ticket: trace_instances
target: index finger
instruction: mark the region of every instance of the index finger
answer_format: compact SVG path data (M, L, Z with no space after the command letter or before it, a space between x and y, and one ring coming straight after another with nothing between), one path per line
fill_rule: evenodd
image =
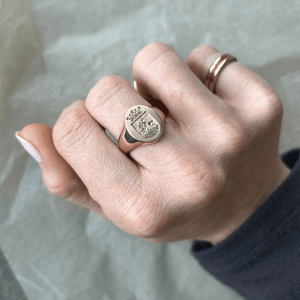
M104 129L88 112L85 105L85 101L81 100L75 102L65 109L53 128L53 141L56 148L60 154L69 164L79 176L87 188L92 198L100 204L104 212L109 219L125 231L130 232L130 228L122 222L122 215L126 214L130 207L130 203L140 195L141 183L141 179L138 165L123 154L111 139L107 135Z

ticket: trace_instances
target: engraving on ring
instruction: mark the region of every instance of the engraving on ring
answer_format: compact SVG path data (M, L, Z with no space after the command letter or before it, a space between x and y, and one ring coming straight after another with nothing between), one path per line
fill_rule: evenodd
M148 112L144 110L143 112L140 107L138 107L138 109L131 110L131 111L126 120L130 120L131 121L131 125L139 134L145 138L152 138L159 134L159 131L160 127L158 123Z

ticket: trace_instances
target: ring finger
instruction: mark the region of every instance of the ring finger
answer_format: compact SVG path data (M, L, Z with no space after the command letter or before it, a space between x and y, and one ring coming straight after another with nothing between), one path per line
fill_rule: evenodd
M238 62L232 62L223 69L216 83L216 95L225 100L230 104L245 108L249 102L253 106L253 101L258 100L258 101L267 94L266 89L269 89L270 93L274 92L267 82L255 73ZM193 50L189 55L186 61L186 63L193 72L201 81L204 84L207 73L215 60L223 54L213 47L208 45L201 45ZM249 93L249 87L255 85L257 93ZM261 91L261 95L259 95L259 91Z

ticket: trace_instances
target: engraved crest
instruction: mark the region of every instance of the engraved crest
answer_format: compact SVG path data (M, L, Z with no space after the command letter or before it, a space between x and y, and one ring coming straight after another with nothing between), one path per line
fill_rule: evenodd
M134 120L131 124L131 125L139 134L145 138L149 138L149 139L158 135L159 131L159 125L155 119L146 111L142 112L139 110L136 114L137 117L131 118Z
M151 143L159 139L162 135L164 130L164 126L161 119L159 115L155 110L148 106L142 105L134 105L128 109L125 115L125 124L126 128L127 136L129 136L136 141L140 141L146 143Z

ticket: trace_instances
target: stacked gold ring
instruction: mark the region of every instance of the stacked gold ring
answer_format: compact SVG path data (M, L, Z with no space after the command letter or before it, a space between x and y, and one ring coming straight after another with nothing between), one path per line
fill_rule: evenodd
M215 60L213 64L211 66L205 78L205 85L214 95L216 92L215 88L217 80L219 77L223 69L229 64L233 62L237 61L237 59L229 54L223 54Z

